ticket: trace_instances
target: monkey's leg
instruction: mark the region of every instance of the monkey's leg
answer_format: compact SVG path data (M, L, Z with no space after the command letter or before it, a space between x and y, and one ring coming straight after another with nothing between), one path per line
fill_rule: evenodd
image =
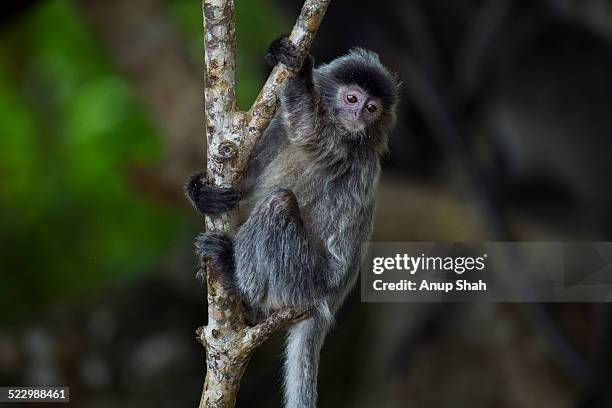
M328 292L325 280L327 263L327 254L322 244L313 237L302 218L295 194L287 189L277 189L259 202L248 219L235 236L235 258L236 266L235 281L240 291L250 304L263 304L270 309L276 309L288 306L307 307L320 305Z
M241 198L241 194L233 188L221 188L209 185L205 183L205 177L203 173L197 173L192 175L185 187L187 196L197 210L203 214L214 215L234 209Z

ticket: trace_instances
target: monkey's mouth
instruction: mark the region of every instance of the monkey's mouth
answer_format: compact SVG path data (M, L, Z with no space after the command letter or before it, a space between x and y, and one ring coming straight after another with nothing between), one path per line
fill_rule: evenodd
M343 127L348 131L352 133L357 133L362 132L365 128L365 127L362 121L358 119L348 118L344 117L340 117L339 120Z

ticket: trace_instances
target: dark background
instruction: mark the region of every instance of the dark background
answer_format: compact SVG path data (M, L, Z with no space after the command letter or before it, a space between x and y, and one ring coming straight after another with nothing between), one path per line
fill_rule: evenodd
M180 189L189 174L204 167L201 3L196 0L42 0L8 2L0 7L0 385L70 385L73 405L81 407L196 406L204 377L204 350L195 342L195 329L205 323L204 291L195 277L196 266L191 243L203 224L187 204ZM391 0L382 2L333 0L312 51L318 61L329 61L354 45L374 49L403 82L399 120L384 164L375 223L375 241L611 241L612 235L612 6L607 0ZM355 292L342 310L323 350L319 385L320 407L608 407L610 402L612 322L607 304L362 304ZM238 100L246 110L268 74L262 58L269 43L281 33L289 31L300 7L300 1L236 1L238 45ZM281 335L256 353L241 385L239 407L279 407Z

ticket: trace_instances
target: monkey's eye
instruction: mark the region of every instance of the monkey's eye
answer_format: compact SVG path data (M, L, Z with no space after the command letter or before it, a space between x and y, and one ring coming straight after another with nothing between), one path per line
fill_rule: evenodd
M373 103L369 103L368 105L367 103L366 109L371 113L373 113L377 111L378 107Z
M355 95L351 94L348 94L346 97L347 102L351 103L352 104L356 103L358 99Z

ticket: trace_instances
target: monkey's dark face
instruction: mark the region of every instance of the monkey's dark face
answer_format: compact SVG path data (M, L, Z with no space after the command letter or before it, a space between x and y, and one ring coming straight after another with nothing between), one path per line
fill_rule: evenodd
M339 123L350 133L359 133L364 131L368 125L376 121L382 113L383 107L380 99L370 95L360 87L356 85L339 86L334 108L334 114Z
M395 108L399 96L397 79L383 66L375 53L359 48L354 48L347 54L319 67L315 71L314 82L320 93L325 110L331 114L334 125L344 137L361 141L367 141L369 145L377 144L386 145L386 134L394 124L395 118Z

